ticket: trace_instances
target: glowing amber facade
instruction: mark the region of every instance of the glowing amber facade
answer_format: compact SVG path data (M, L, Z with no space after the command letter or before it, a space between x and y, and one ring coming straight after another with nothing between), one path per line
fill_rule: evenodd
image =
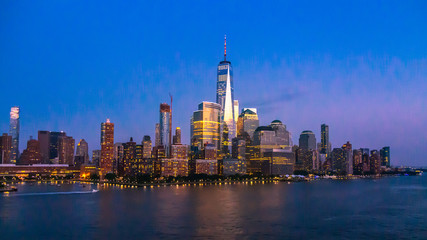
M207 144L213 144L216 150L220 148L220 117L221 107L219 104L210 102L201 102L198 107L199 110L194 112L191 122L191 133L192 145L197 147L201 149Z
M104 176L105 174L113 171L114 149L114 123L111 123L109 119L108 118L106 122L101 124L101 148L100 165L101 175Z

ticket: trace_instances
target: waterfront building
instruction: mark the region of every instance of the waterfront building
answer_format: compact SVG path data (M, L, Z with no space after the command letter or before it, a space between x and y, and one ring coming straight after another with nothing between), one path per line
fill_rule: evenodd
M92 153L92 165L96 166L94 167L99 167L100 163L101 150L93 150Z
M198 105L198 110L194 112L191 121L191 134L192 146L196 147L201 151L206 144L213 144L217 152L220 148L220 121L221 107L218 103L206 102L204 101Z
M360 148L360 150L362 154L363 171L363 173L371 171L370 170L370 152L368 148Z
M20 152L19 151L19 145L20 125L20 108L16 106L15 106L11 108L10 115L10 126L9 133L12 137L11 159L10 162L13 163L17 163L17 161L19 157Z
M84 165L85 158L83 157L85 156L76 156L78 155L74 156L74 159L73 166L78 167L78 168L82 166L83 165Z
M143 138L142 144L143 146L143 158L151 158L152 154L152 144L150 136L146 135Z
M353 172L355 175L359 175L363 174L363 156L362 151L360 149L356 149L354 150L353 151Z
M275 133L276 145L278 145L279 148L291 150L292 144L291 136L289 131L287 131L286 126L279 120L273 120L269 126L273 129Z
M243 136L246 132L250 137L252 140L254 132L259 125L259 121L256 109L252 108L243 108L242 113L238 116L237 123L237 135L239 136Z
M156 123L155 128L155 146L159 146L161 145L160 134L160 124L158 123Z
M40 152L43 164L49 164L50 162L50 132L48 131L38 131L38 139L40 146Z
M188 159L188 145L182 144L173 144L171 147L171 158L176 159Z
M326 154L326 156L328 156L330 152L329 132L329 126L325 124L322 124L321 127L321 144L320 153L322 154Z
M224 177L225 176L229 176L239 174L245 174L242 170L239 165L239 160L235 158L224 158L222 163L223 165L223 169L222 169Z
M100 177L102 178L104 177L106 173L110 173L113 172L113 165L114 143L114 123L110 123L110 119L107 119L105 123L101 123L101 146L100 167Z
M388 146L384 147L380 150L381 163L381 166L388 167L386 168L390 168L390 147Z
M114 159L113 166L113 172L117 174L117 176L123 176L124 172L124 151L124 147L122 143L116 143L114 144L113 159Z
M333 170L338 174L342 175L346 175L347 173L347 165L346 154L343 148L334 148L331 153L332 170Z
M181 131L180 127L177 127L175 130L175 135L173 137L173 144L181 144Z
M124 143L123 146L123 152L124 150L123 159L123 163L124 167L123 168L124 176L130 176L135 174L138 168L136 154L136 142L134 142L132 137L131 137L129 142Z
M311 172L316 169L315 166L315 161L314 154L313 150L305 148L298 147L296 150L295 155L296 160L295 163L295 170L298 170L307 172Z
M306 130L307 131L303 131L300 135L299 142L299 146L301 149L310 150L316 150L316 139L314 134L312 131Z
M49 159L50 163L53 163L58 164L59 162L59 156L58 152L59 146L59 138L67 135L66 134L64 131L60 131L62 132L50 132L49 135Z
M176 177L179 176L187 176L188 174L188 159L179 159L174 158L170 159L162 159L161 162L161 176L165 177L172 176Z
M217 175L218 173L218 161L216 160L197 159L196 161L195 159L196 167L196 174L202 174L213 175Z
M348 140L342 147L344 151L346 160L346 173L352 175L353 173L353 155L352 146L350 142Z
M225 155L231 153L231 148L232 140L236 135L235 117L234 110L235 109L234 102L233 72L232 69L231 62L226 60L226 38L224 41L224 60L219 63L217 69L217 90L216 101L221 107L221 142L222 146L221 148Z
M371 150L370 155L370 172L373 174L379 174L381 169L381 160L379 151L375 150Z
M58 139L58 162L59 164L63 164L74 165L74 160L75 140L70 136L60 136Z
M27 143L27 147L23 152L20 158L19 163L19 164L24 165L35 164L39 164L41 163L40 146L38 141L30 137L30 139Z
M81 139L77 145L76 152L76 156L80 156L83 157L83 162L84 164L88 164L89 162L88 145L88 143L84 140L86 139Z
M0 136L0 163L3 164L9 164L11 163L11 159L12 141L12 136L7 134L8 133L4 133L2 134L4 135Z

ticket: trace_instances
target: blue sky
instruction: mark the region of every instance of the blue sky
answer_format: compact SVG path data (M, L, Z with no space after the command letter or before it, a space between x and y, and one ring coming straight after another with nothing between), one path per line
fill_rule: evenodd
M216 66L223 57L223 36L227 33L227 55L234 68L235 98L239 100L241 107L258 107L261 124L268 124L275 119L281 119L291 132L295 144L302 130L312 130L320 142L320 123L329 123L331 140L334 147L339 147L348 140L357 148L362 147L376 149L391 145L392 165L426 165L427 145L427 27L427 3L423 1L267 1L157 1L135 2L91 1L1 1L0 6L0 76L2 91L0 106L0 131L8 132L10 106L21 106L21 152L30 136L37 136L37 130L63 130L76 139L86 138L91 150L99 148L100 123L109 117L116 127L116 141L123 142L132 137L139 142L146 133L154 138L154 127L159 118L159 103L169 101L168 92L174 94L174 127L179 126L183 129L183 141L188 143L190 116L201 101L215 101Z

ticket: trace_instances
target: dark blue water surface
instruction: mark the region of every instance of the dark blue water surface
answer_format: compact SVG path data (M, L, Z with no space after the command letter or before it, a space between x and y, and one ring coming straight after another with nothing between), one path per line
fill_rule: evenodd
M0 239L427 239L427 176L415 177L391 177L379 179L365 179L344 181L334 180L322 180L304 183L232 184L228 185L192 186L141 188L125 188L94 185L83 187L79 184L64 184L60 186L45 184L17 184L19 192L0 196ZM99 189L99 192L91 193L91 189Z

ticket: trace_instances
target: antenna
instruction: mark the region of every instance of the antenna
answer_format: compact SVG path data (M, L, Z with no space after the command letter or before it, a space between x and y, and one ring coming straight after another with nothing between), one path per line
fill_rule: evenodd
M224 61L226 61L226 36L225 34L224 41Z

